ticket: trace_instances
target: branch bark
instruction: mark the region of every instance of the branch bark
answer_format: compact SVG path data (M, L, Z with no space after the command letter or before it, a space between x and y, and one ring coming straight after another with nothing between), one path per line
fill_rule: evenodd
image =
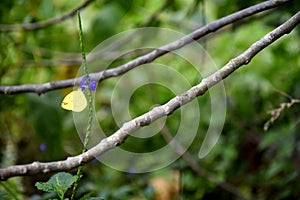
M23 30L28 31L35 30L47 27L48 26L53 25L57 23L61 22L74 16L75 14L76 16L77 11L82 9L89 5L90 3L94 1L95 0L87 0L79 6L74 9L70 12L63 15L59 17L57 17L44 21L33 23L23 24L13 25L1 24L0 27L0 31L5 32L15 31L19 31Z
M130 121L123 124L121 128L112 135L102 140L95 146L84 153L61 161L44 163L40 162L34 162L31 164L12 166L0 169L0 180L5 180L11 177L58 171L67 171L89 162L109 150L116 147L124 142L129 135L141 128L150 124L160 118L172 114L177 109L193 100L197 97L204 94L208 89L224 79L240 67L249 63L254 56L266 47L271 44L284 35L290 33L300 22L300 11L282 25L275 29L253 44L241 54L235 58L231 60L219 70L204 79L197 85L191 88L185 92L176 96L166 103L166 104L155 107L148 112Z
M109 78L118 76L125 73L134 68L141 65L152 62L154 60L167 53L178 49L187 45L192 42L229 24L244 18L266 10L274 8L284 4L292 0L271 0L250 7L234 13L206 25L183 37L178 40L160 47L157 49L152 51L129 62L112 69L104 70L90 75L95 80L101 81ZM40 94L50 91L64 88L73 86L79 83L82 77L77 78L69 79L66 80L56 81L41 84L28 84L12 86L0 86L0 93L7 94L15 94L29 92Z

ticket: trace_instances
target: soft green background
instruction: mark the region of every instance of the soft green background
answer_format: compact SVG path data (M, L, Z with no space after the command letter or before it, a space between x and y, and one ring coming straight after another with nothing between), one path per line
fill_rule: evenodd
M227 100L226 122L219 141L211 153L200 161L197 156L205 132L209 124L210 116L209 94L198 98L201 111L198 134L189 150L199 165L208 171L221 182L231 183L246 196L255 199L297 199L300 195L299 173L300 169L299 105L295 104L291 108L284 110L275 122L266 132L262 128L270 118L268 111L279 107L281 103L291 101L283 92L295 98L300 98L300 33L298 28L261 52L248 64L229 76L225 81ZM35 94L0 95L0 157L1 167L38 161L54 161L81 153L82 144L75 129L72 114L60 108L60 103L64 95L72 89L72 88L49 92L39 96ZM186 34L198 27L233 12L261 1L224 0L202 1L172 1L145 0L127 1L101 1L92 2L81 14L84 32L85 48L88 53L102 41L120 32L143 26L154 26L173 29ZM30 31L0 32L0 85L16 85L30 83L42 83L74 77L80 65L63 62L62 59L80 55L77 18L74 17L55 25L38 30ZM240 199L192 171L182 158L167 168L154 173L128 175L104 166L96 161L84 166L84 176L79 186L80 195L87 194L107 199L152 199L154 190L149 185L149 179L156 177L163 178L169 176L171 169L179 169L181 173L181 187L180 198L185 199ZM213 34L200 41L219 69L232 58L240 54L254 42L285 21L300 8L299 1L276 10L246 19L224 28L219 32ZM63 1L40 0L0 0L0 24L16 24L37 22L58 16L73 9L82 2L72 0ZM44 197L34 186L35 181L46 181L51 175L39 175L23 178L12 178L0 184L0 199L23 199L27 198L38 199ZM147 111L155 104L163 104L174 95L168 89L155 85L149 85L138 89L131 98L130 111L132 116L137 116ZM100 104L101 125L106 132L111 133L118 129L111 114L109 94L118 78L105 80L98 88L101 92L96 94ZM131 138L121 147L136 152L146 152L162 146L166 143L160 135L137 143ZM168 64L184 75L192 85L198 83L200 78L195 78L193 69L171 60ZM176 131L180 118L180 112L175 112L168 120L169 130ZM42 143L46 145L45 152L38 149ZM122 59L115 64L124 63Z

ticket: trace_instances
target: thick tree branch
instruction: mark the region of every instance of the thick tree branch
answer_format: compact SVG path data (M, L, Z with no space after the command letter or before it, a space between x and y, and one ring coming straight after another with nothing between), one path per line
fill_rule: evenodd
M196 40L229 24L262 11L277 7L292 0L271 0L250 7L227 16L208 24L181 38L173 42L160 47L157 49L150 52L116 68L106 70L96 73L91 74L92 78L100 81L123 74L132 69L143 64L149 63L161 56L167 53L178 49ZM9 94L15 94L27 92L31 92L39 94L54 90L73 86L79 83L82 77L52 82L41 84L28 84L13 86L0 86L0 93Z
M76 8L72 10L72 11L61 16L57 17L44 21L33 23L23 24L13 25L1 24L0 27L0 31L4 32L13 31L17 31L24 30L28 31L40 29L48 26L53 25L60 22L72 17L75 15L76 15L77 11L82 9L89 5L90 3L94 1L95 0L86 0L86 1Z
M224 79L240 67L249 63L254 56L266 47L274 42L285 34L290 33L300 22L300 12L298 12L286 22L256 42L240 55L230 61L222 68L211 75L205 78L197 85L183 93L178 95L163 105L155 107L148 112L130 121L123 124L121 128L112 135L102 140L95 146L84 153L76 156L67 158L66 160L46 163L36 162L31 164L12 166L6 168L0 169L0 180L5 180L10 177L58 171L67 171L89 162L109 150L123 143L129 135L141 128L150 124L160 118L172 114L177 109L193 100L197 97L204 94L208 89Z

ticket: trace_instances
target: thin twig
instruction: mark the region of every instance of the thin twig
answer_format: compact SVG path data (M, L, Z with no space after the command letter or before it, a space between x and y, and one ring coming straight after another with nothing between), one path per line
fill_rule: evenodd
M293 99L293 98L289 101L291 102L284 102L279 105L281 106L277 108L267 112L271 115L271 117L264 125L264 131L267 131L272 123L279 118L279 117L284 110L289 108L295 104L298 103L300 103L300 99ZM288 97L290 97L289 94Z
M143 64L149 63L161 56L169 52L171 52L187 45L192 42L229 24L244 18L252 15L281 5L292 0L271 0L250 7L234 13L206 25L179 39L175 41L160 47L157 49L152 51L129 62L112 69L103 70L103 71L91 74L92 79L101 81L109 78L118 76L125 73L134 68ZM50 82L42 84L28 84L12 86L0 86L0 93L9 94L15 94L27 92L31 92L39 94L54 90L68 87L72 87L77 84L78 84L82 77L76 78Z
M77 10L81 10L87 6L92 2L95 0L86 0L86 1L76 8L72 10L72 11L61 16L50 19L45 21L37 22L33 23L12 25L2 24L0 26L0 31L4 32L15 31L19 31L23 30L28 31L40 29L54 24L59 23L76 15L77 11Z
M176 110L182 106L190 102L199 96L205 94L207 90L227 77L243 65L247 65L254 56L268 46L284 35L290 33L300 22L300 11L283 24L263 37L238 56L230 61L223 67L214 73L204 79L197 85L171 99L165 104L155 107L148 112L123 124L122 127L109 137L103 139L96 145L87 151L79 155L73 157L69 157L65 160L54 162L42 163L44 162L34 162L30 164L12 166L0 169L0 180L5 180L14 176L20 176L59 171L67 171L79 166L87 163L109 150L114 148L124 142L128 136L143 127L149 125L158 119L172 114Z
M63 66L69 66L78 65L82 64L82 55L78 53L60 53L40 48L39 47L38 52L42 54L42 56L46 54L46 58L53 54L56 54L55 59L46 59L30 60L26 60L22 62L17 64L23 67L26 66L33 66L34 62L34 66L45 67L52 66L50 67L56 66L62 66L58 64L63 64ZM138 31L134 31L129 37L122 38L120 41L113 43L105 49L107 51L101 52L103 51L93 53L89 53L86 58L88 62L89 62L101 59L102 60L110 60L114 58L118 57L118 59L123 58L128 58L137 57L149 52L151 50L138 49L129 53L124 54L122 52L114 50L125 44L131 39L134 38ZM137 27L148 27L152 22L157 20L159 14L169 7L172 4L174 0L165 0L165 3L153 13L144 21L137 25ZM32 47L27 50L28 53L32 49L37 47Z

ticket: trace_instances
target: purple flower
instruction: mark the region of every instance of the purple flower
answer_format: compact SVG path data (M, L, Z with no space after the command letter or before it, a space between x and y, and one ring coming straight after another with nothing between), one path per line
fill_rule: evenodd
M90 81L90 85L88 89L92 91L95 91L96 90L97 82L92 80L91 78Z
M135 173L137 173L137 171L135 167L130 167L129 172L126 173L126 178L128 179L132 179Z
M133 173L131 174L137 173L137 171L135 167L130 167L129 172L129 173Z
M89 90L92 91L96 91L97 82L93 80L92 79L89 75L89 77L90 83L88 87ZM80 87L83 92L87 86L87 83L86 76L84 76L81 81L80 83Z
M41 151L45 151L47 147L46 148L46 144L42 143L39 145L40 152Z

